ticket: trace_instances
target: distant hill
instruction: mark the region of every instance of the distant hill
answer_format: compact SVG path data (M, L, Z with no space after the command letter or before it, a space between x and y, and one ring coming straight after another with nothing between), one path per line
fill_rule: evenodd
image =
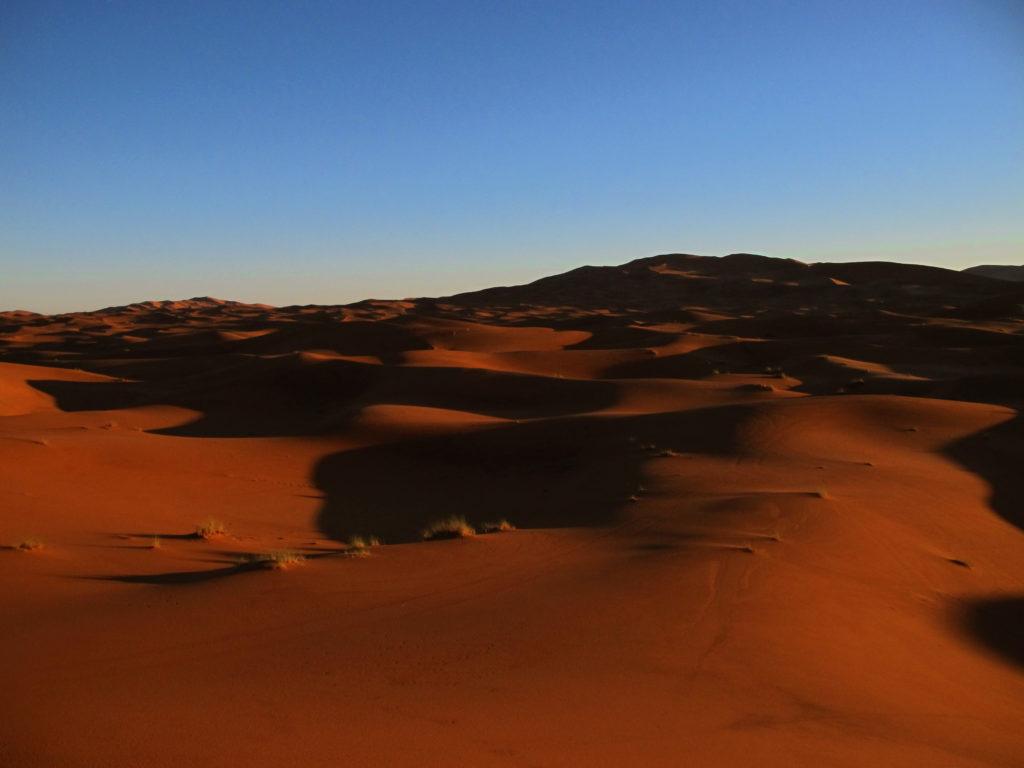
M1024 265L1019 266L1011 265L981 265L963 269L962 272L1003 280L1020 282L1024 282Z
M519 285L493 287L448 296L411 298L399 301L368 299L344 305L298 305L281 308L204 296L175 300L148 300L81 313L66 313L67 317L103 316L105 322L116 315L162 323L177 322L186 316L270 316L306 321L373 321L410 314L438 313L484 319L528 310L533 320L583 312L598 315L613 313L676 313L683 308L722 311L777 311L804 315L812 308L819 314L847 313L853 306L863 311L927 312L933 315L982 317L1021 313L1024 297L1024 266L982 265L960 271L931 266L882 261L809 263L742 252L721 257L673 253L640 258L617 266L584 266ZM40 323L45 316L21 311L0 312L0 320L15 325Z
M667 254L639 259L617 266L585 266L524 285L491 288L446 297L438 301L461 306L511 307L521 305L582 308L661 310L686 305L708 307L749 306L780 309L814 305L820 308L837 302L882 305L894 309L911 305L948 303L952 295L959 306L1006 291L979 276L937 267L887 262L820 263L808 264L796 260L740 253L717 257L682 254Z

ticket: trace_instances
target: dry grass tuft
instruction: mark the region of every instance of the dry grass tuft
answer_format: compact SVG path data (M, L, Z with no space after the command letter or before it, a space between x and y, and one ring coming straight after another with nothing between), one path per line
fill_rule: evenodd
M240 565L245 566L263 568L273 570L284 570L304 563L305 559L303 555L289 550L275 552L250 554L242 556L240 560Z
M424 540L473 537L476 533L475 529L466 521L465 517L454 515L432 523L421 532Z
M356 535L349 538L346 554L355 557L365 557L370 555L370 549L376 547L380 547L380 540L375 536L365 537Z
M195 530L195 534L198 538L209 539L226 535L227 531L225 524L222 522L213 518L210 518L197 524Z
M505 519L502 519L496 522L486 523L482 525L482 533L504 532L513 531L517 528Z
M349 549L358 550L364 550L380 546L381 542L377 537L373 536L365 537L356 535L349 537L348 544Z

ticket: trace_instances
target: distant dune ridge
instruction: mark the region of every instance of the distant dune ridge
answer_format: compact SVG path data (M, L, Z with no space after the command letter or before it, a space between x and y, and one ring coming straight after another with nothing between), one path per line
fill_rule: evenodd
M166 310L171 311L186 310L220 309L244 306L254 306L270 310L270 305L258 304L245 305L241 302L219 299L207 296L183 300L176 300L144 301L122 306L113 306L98 310L98 314L112 314L135 311L144 312L142 311Z
M963 271L970 274L975 274L996 279L1012 281L1024 281L1024 265L1019 266L1013 265L981 265L967 268Z
M814 264L747 254L718 257L668 254L452 296L282 307L194 297L47 316L21 311L0 312L0 600L0 654L5 692L0 728L0 766L360 765L587 766L1013 766L1024 750L1024 480L1024 288L983 266L958 271L889 262Z

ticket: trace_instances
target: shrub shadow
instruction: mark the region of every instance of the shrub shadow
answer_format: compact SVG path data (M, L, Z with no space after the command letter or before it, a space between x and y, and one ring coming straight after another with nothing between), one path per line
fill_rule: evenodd
M217 580L243 573L272 570L274 565L268 553L231 553L231 559L226 557L221 561L229 563L213 568L185 571L174 571L151 574L125 574L84 577L91 580L110 581L133 584L166 585L171 586L193 584ZM329 557L352 557L358 555L360 551L347 547L311 553L301 552L301 560L311 560Z

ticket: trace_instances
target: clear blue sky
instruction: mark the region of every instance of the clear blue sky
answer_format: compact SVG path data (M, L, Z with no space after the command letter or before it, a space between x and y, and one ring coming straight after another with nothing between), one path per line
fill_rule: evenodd
M0 4L0 308L53 312L199 294L279 304L433 295L529 280L585 264L615 264L665 251L721 255L743 250L810 261L884 259L950 266L1024 262L1024 3L1019 0L706 0L648 1L483 0L348 2L36 0Z

